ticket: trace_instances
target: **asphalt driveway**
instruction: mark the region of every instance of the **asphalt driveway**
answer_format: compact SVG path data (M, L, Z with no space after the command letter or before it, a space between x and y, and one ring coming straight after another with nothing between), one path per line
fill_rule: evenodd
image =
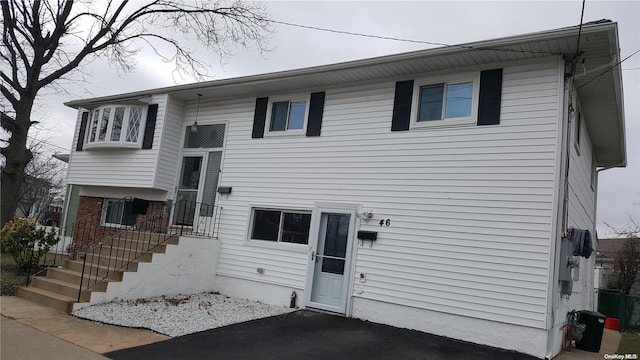
M493 359L530 360L535 358L530 356L455 340L425 333L305 310L242 323L183 336L152 344L111 352L103 355L115 360L174 359L326 359L334 360L349 359L428 359L432 360L445 359Z

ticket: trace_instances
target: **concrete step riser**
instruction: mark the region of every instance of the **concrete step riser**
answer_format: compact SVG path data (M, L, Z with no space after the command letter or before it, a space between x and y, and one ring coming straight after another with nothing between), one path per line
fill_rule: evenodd
M153 253L164 253L167 244L178 245L179 237L168 238L161 236L139 233L134 234L128 233L127 238L111 240L108 246L104 246L101 254L87 254L86 261L80 260L65 260L62 268L49 268L46 277L34 277L30 287L16 287L16 296L67 312L71 311L78 295L78 287L81 281L83 286L93 285L91 291L105 291L109 281L121 281L125 271L137 272L138 263L152 261ZM91 296L90 291L81 295L80 301L89 301ZM133 253L139 257L132 262ZM107 272L115 272L104 279ZM162 241L165 244L157 244ZM97 281L101 281L97 284L93 284ZM84 277L82 273L84 267Z
M72 308L72 302L62 300L50 297L45 294L43 294L36 292L29 288L23 287L16 287L16 295L23 298L40 304L46 306L59 310L66 312L71 312Z
M167 245L162 245L156 245L150 248L147 246L134 247L130 248L126 247L120 247L115 245L112 247L103 246L102 250L97 249L87 254L99 254L106 255L114 257L126 258L130 257L134 254L147 253L165 253Z
M56 269L50 269L47 276L55 279L74 284L80 284L81 274L82 273L75 271L72 273L65 271L59 271ZM117 272L119 273L114 274L107 279L114 281L121 281L122 277L122 272ZM89 275L85 274L83 281L83 286L86 286L89 282ZM106 286L106 284L102 286Z
M126 264L126 262L112 260L110 264L106 258L104 262L94 261L93 263L88 259L84 265L82 261L66 261L64 267L70 270L77 272L82 273L84 267L84 274L94 274L97 272L101 273L108 270L109 272L118 271L137 271L138 262L133 262Z
M151 262L153 254L149 253L143 254L134 254L136 253L125 254L125 256L117 255L114 253L109 254L104 254L100 255L96 254L88 254L86 258L86 264L98 264L102 266L113 267L119 267L133 261L142 262ZM130 256L132 258L127 258L126 255ZM134 259L135 256L138 256L138 259Z
M113 238L118 238L129 241L151 242L160 243L167 241L173 235L166 234L144 233L134 232L121 234ZM177 238L177 235L172 237Z
M37 288L73 298L77 297L79 292L78 283L73 284L71 283L65 283L61 284L56 282L49 281L48 279L40 277L34 277L31 283L31 287ZM90 293L88 292L81 295L81 301L89 301L90 297Z

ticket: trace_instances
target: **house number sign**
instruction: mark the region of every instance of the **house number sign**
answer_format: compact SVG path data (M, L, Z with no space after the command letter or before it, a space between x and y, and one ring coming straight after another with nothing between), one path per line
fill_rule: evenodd
M389 227L391 223L391 220L389 219L382 219L381 221L380 219L379 226L384 226Z

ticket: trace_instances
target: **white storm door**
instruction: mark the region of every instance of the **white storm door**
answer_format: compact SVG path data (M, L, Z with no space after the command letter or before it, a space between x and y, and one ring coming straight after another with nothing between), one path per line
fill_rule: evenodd
M346 210L339 210L335 211L320 211L320 219L317 234L317 243L312 251L310 269L311 289L308 303L309 307L340 313L345 313L348 296L349 279L355 212Z
M196 213L196 206L203 162L203 156L185 156L182 163L182 167L178 184L176 203L173 218L173 225L189 226L193 226L194 220Z

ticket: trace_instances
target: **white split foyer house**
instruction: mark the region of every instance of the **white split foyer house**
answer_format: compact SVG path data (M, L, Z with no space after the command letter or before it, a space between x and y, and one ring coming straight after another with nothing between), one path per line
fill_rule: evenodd
M192 227L215 215L215 236L185 237L176 247L182 255L149 274L151 286L133 285L102 300L210 290L287 307L293 290L299 306L520 352L549 359L561 351L568 310L594 310L593 272L595 257L570 257L561 251L568 228L589 230L597 247L595 232L598 170L626 166L623 96L617 23L602 20L574 27L302 69L204 82L67 102L79 111L68 171L69 194L65 206L65 223L126 196L145 200L156 207L186 200L216 206L216 212L193 206L187 224ZM98 219L105 226L119 224L135 227L119 207ZM569 257L578 265L569 267Z

